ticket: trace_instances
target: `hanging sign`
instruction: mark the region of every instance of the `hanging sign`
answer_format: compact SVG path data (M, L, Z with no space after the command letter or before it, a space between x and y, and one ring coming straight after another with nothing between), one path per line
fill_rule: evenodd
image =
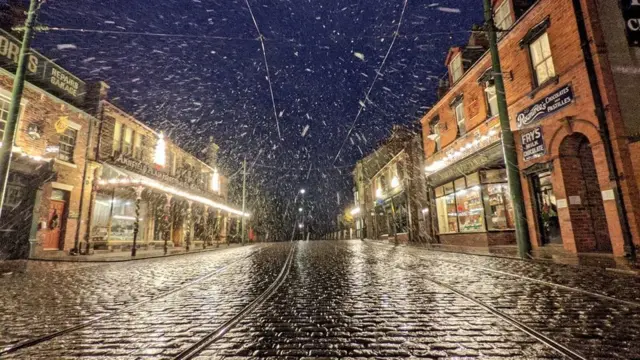
M640 0L621 0L621 6L625 23L626 33L629 45L633 47L640 47Z
M521 135L521 139L523 156L524 161L528 161L542 156L546 154L542 132L542 127L539 126L527 132L526 132Z
M570 85L566 85L538 102L518 113L516 120L517 124L517 129L522 129L534 124L544 118L554 113L571 104L574 100L574 96Z
M69 124L69 118L66 116L60 116L58 120L54 124L56 132L60 134L62 134L67 128Z

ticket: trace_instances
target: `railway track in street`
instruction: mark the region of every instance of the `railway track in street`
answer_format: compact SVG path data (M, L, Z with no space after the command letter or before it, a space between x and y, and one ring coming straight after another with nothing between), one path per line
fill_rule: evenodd
M194 344L183 350L172 359L177 360L186 360L195 358L204 350L209 346L219 340L240 321L261 305L272 296L273 296L284 282L290 271L296 247L294 244L290 250L286 260L278 276L270 286L256 298L233 317L214 330L210 332Z
M29 339L0 349L0 358L6 355L18 352L52 340L61 336L87 328L95 324L109 319L122 314L134 311L149 303L162 299L191 287L211 278L223 272L230 267L257 254L262 251L262 247L249 254L229 263L215 269L201 276L187 282L177 287L147 299L125 306L110 313L91 318L78 324L56 331Z

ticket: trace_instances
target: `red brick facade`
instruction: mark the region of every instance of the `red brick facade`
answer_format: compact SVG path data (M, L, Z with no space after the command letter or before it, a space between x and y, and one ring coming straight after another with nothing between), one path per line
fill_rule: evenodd
M534 248L544 245L539 225L542 220L536 204L532 180L538 169L550 170L564 249L571 252L608 251L619 257L624 254L624 241L621 224L621 214L617 209L612 190L615 182L611 179L600 128L588 71L581 44L574 0L540 0L533 5L500 40L499 47L511 126L514 133L523 188L530 239ZM580 0L595 63L595 71L604 103L605 114L617 167L627 217L634 243L640 245L640 199L637 180L640 173L638 159L640 148L637 143L630 145L627 136L635 129L626 128L606 52L600 51L605 45L596 11L596 0ZM427 137L430 133L428 124L435 115L440 116L441 145L444 151L457 140L457 129L454 114L449 106L451 99L462 94L467 118L466 125L467 131L474 131L486 118L486 107L477 78L491 66L489 54L485 54L423 119L423 127L427 168L436 154L434 142ZM534 80L534 72L526 38L532 34L532 30L546 21L548 26L536 35L544 33L548 36L555 76L539 86ZM568 85L573 93L572 103L520 131L516 121L519 113ZM520 135L536 126L541 126L546 154L524 162ZM617 36L625 37L623 31Z

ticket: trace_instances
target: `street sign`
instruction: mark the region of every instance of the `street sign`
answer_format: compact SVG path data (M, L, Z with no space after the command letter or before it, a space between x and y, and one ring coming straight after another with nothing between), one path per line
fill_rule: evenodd
M528 161L542 156L546 154L542 132L542 127L539 126L529 131L521 134L521 140L523 156L524 161Z

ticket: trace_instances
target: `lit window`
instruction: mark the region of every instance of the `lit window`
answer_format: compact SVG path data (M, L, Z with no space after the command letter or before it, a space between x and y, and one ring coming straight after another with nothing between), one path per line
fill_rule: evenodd
M142 135L139 133L135 133L134 137L133 146L133 154L134 158L141 159L142 159Z
M440 151L441 147L441 137L439 119L440 118L436 117L429 123L429 127L430 131L429 139L433 141L435 144L435 152Z
M464 105L463 101L460 101L454 105L454 109L458 130L458 136L463 136L466 132L465 122Z
M487 82L485 86L485 90L487 102L487 111L488 117L492 117L498 115L498 105L496 89L494 83Z
M510 0L505 0L501 5L496 8L494 16L494 21L498 29L503 31L498 32L498 38L504 35L506 30L510 29L513 24L513 19L511 15Z
M68 162L73 162L73 154L75 149L77 134L77 130L67 128L64 133L60 135L59 146L58 159Z
M534 70L536 85L539 85L552 78L556 75L549 43L548 33L545 33L529 45L533 70Z
M113 141L112 148L114 153L120 151L121 149L122 126L122 124L121 123L116 121L114 125Z
M461 55L456 55L458 56L454 57L449 66L452 79L453 83L457 82L462 76L463 74L462 60Z
M131 154L132 148L133 135L133 131L131 128L125 127L124 130L124 134L122 144L122 153L127 154Z

